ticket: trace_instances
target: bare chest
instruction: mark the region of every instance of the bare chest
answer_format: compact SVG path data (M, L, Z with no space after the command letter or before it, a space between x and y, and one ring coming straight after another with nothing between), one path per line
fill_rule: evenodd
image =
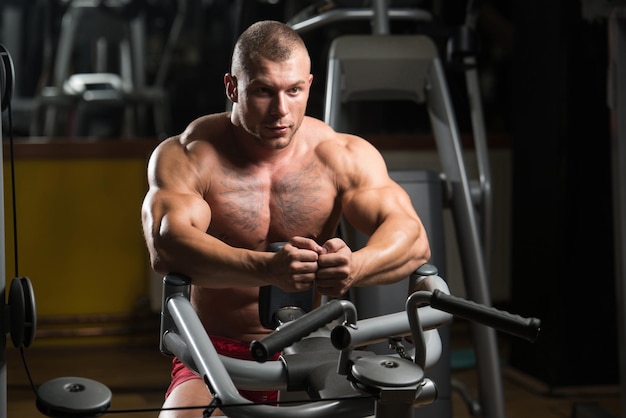
M251 173L221 168L221 175L213 178L211 190L207 197L212 213L212 221L208 232L232 245L261 249L271 242L285 241L294 236L304 236L324 240L330 237L334 233L338 220L337 190L332 179L315 164L309 164L300 168L271 173Z

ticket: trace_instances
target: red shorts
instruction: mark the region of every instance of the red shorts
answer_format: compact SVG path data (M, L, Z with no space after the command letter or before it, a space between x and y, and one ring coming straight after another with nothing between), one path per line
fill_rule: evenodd
M247 360L253 360L249 350L249 344L244 343L236 340L218 336L209 336L218 354L238 359ZM187 381L193 379L201 379L201 377L186 367L178 358L174 357L172 364L171 382L165 396L167 398L174 388ZM239 390L240 395L253 402L277 402L278 391L261 391ZM279 355L275 355L274 361L278 359Z

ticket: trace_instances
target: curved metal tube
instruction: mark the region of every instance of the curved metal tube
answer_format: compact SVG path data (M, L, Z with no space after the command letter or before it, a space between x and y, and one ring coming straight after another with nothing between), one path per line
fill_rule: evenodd
M399 337L411 335L411 325L409 317L413 316L410 311L390 314L373 318L359 320L356 327L341 326L334 329L331 334L331 339L335 347L340 350L374 344L385 341L391 336ZM434 329L451 320L452 315L445 312L434 309L429 306L418 307L415 304L414 309L419 311L419 317L418 322L421 328L425 330ZM420 276L415 285L416 289L426 292L430 295L435 288L449 295L449 289L442 277L434 276Z
M240 389L247 390L286 390L288 377L287 372L282 362L270 362L260 363L250 360L244 360L236 359L218 354L219 359L225 367L235 386ZM177 333L170 331L164 335L164 341L167 348L172 353L191 370L199 374L198 369L195 365L186 344Z
M287 22L293 29L302 34L334 22L352 21L373 19L375 16L375 10L371 9L347 9L331 10L312 17L303 21L293 23ZM433 16L428 12L424 10L414 9L388 9L388 16L390 20L411 20L421 22L430 22Z
M410 295L406 303L406 310L413 340L413 344L415 348L414 362L424 369L426 361L426 343L422 326L420 323L420 318L418 306L421 304L428 303L433 292L425 291L419 291Z

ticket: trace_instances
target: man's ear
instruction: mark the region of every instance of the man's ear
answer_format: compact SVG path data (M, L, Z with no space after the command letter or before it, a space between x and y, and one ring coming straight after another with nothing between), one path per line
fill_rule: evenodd
M224 77L225 93L228 98L231 102L236 103L238 99L237 80L234 76L229 73L227 73Z

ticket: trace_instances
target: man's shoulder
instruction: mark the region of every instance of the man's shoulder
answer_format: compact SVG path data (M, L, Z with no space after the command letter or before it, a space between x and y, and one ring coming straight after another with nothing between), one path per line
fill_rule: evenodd
M315 142L315 153L321 162L333 171L341 178L347 179L348 182L353 183L353 175L360 175L364 172L363 168L372 169L377 168L385 169L384 161L379 151L367 140L359 136L335 131L324 122L313 120L308 126L314 132Z
M182 144L185 145L195 141L201 141L210 142L219 137L223 136L228 129L230 123L229 120L228 113L220 113L216 114L211 114L200 117L191 122L179 137Z
M202 116L190 123L182 133L170 137L161 142L157 148L157 155L167 158L171 157L180 158L197 158L195 157L207 158L209 154L214 154L216 151L216 143L226 135L228 131L228 122L227 113Z
M342 154L367 150L371 150L372 146L368 141L361 137L356 135L335 131L331 126L320 120L313 118L307 118L306 130L316 144L316 149L323 152L325 151L334 154L339 150L343 150Z
M344 147L352 143L363 141L363 138L353 135L336 131L329 125L323 121L312 117L306 117L303 124L308 136L318 144L322 146L339 147Z

